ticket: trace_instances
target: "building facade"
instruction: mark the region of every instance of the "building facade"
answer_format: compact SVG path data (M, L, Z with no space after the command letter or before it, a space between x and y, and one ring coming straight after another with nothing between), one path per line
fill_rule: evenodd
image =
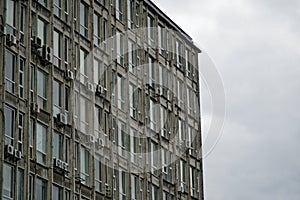
M1 139L0 192L1 199L34 200L106 199L139 200L204 199L202 163L198 55L201 51L195 45L189 36L149 0L2 0L0 4L0 86L1 111L0 124L2 135Z

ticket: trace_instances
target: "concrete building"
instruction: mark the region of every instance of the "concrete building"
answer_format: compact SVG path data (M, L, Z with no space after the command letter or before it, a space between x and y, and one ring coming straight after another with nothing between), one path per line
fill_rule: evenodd
M0 125L2 132L0 161L1 186L0 193L3 199L31 200L110 199L151 199L155 200L188 199L203 199L203 173L202 169L198 55L201 51L193 43L192 39L157 7L148 0L3 0L0 3L0 88L1 110Z

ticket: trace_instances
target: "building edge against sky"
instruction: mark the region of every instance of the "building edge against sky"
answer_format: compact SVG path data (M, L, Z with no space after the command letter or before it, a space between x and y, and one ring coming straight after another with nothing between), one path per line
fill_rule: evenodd
M204 199L203 183L198 58L199 48L194 45L192 39L154 4L146 0L4 0L0 4L0 67L1 131L3 135L0 142L1 149L0 182L0 194L3 199L42 199L154 199Z

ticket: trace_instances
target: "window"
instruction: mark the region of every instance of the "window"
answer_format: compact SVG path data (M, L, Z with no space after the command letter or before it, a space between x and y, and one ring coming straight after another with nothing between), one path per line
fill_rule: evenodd
M63 200L63 189L60 187L53 185L52 190L52 200Z
M5 56L5 61L6 59L5 68L5 79L6 91L7 91L14 94L15 92L15 77L16 59L16 55L11 52L7 50L6 49Z
M149 56L148 60L149 70L149 83L152 88L155 88L156 80L156 73L154 60L153 58Z
M13 199L14 195L14 181L13 167L9 165L4 163L3 166L3 187L2 191L3 195L3 199Z
M190 52L187 48L185 51L185 60L186 72L186 76L190 78L192 78L192 66L190 62Z
M139 196L140 194L140 200L143 200L143 196L144 184L144 180L142 179L140 179L139 184L140 190L139 194L140 192Z
M138 147L139 143L138 145L138 139L139 139L137 135L137 131L136 130L131 128L130 139L130 146L131 158L131 162L136 163L137 163L137 159Z
M182 68L182 54L181 50L182 46L181 41L180 43L177 39L176 41L176 63L178 68Z
M159 191L158 193L159 189L157 186L153 185L152 186L152 200L159 200Z
M116 37L117 41L117 47L116 51L117 55L117 63L121 65L125 64L124 63L124 36L121 32L117 31Z
M26 9L24 5L21 5L20 21L20 43L23 44L24 44L24 39L25 25L26 27L25 20L26 20L25 15L25 11Z
M46 44L47 38L47 26L46 22L39 18L38 17L37 24L37 36L42 40L42 44Z
M80 155L80 166L81 174L80 179L81 177L81 182L82 184L89 185L90 183L89 166L90 163L89 158L89 153L88 149L84 148L86 147L81 146Z
M182 107L183 105L183 101L184 91L183 86L184 88L183 83L183 81L182 81L178 79L177 82L177 89L178 103L179 103L178 105Z
M117 85L118 95L117 93L118 97L118 108L124 111L125 109L125 78L120 76L118 76L117 79Z
M164 32L165 34L164 28L160 25L158 25L158 49L160 54L162 54L165 46L164 43L165 45L165 41Z
M56 132L54 132L53 135L53 157L59 159L59 160L63 160L63 136L60 134Z
M89 103L88 99L84 98L86 97L80 96L80 104L78 105L80 109L80 131L86 134L88 133L89 127Z
M137 115L136 117L137 110L136 112L136 96L137 94L135 86L133 84L129 84L129 93L130 99L129 97L130 101L130 116L136 119Z
M62 84L56 80L54 80L53 83L53 116L58 116L56 115L62 112Z
M62 7L62 0L54 0L54 15L59 16L57 17L61 18L62 12L61 13Z
M197 176L196 171L197 173L196 169L190 166L190 188L191 196L196 197L197 197L197 192L196 188L197 180Z
M135 13L136 13L135 18L135 23L137 29L140 25L140 14L139 16L140 12L140 4L137 0L136 2L136 3L135 7L136 5L135 10L136 8Z
M80 5L80 34L81 34L86 37L88 37L88 5L85 4L81 2Z
M5 123L5 144L8 145L13 145L14 138L15 132L15 110L7 106L4 107Z
M37 162L42 164L46 164L47 150L47 130L46 126L43 125L39 123L37 123L37 127L36 132L37 130L36 137L36 147L37 151L36 154Z
M179 143L180 145L184 145L185 139L185 130L184 123L180 118L178 121L178 129Z
M192 114L193 108L192 109L193 103L192 104L193 98L193 92L191 88L187 87L187 98L186 98L188 110L188 114Z
M126 200L126 175L125 171L121 170L119 172L119 192L120 194L119 199L122 200Z
M158 171L159 157L159 152L161 151L158 151L158 145L156 143L152 142L151 143L151 148L150 152L151 156L151 172L156 175L158 175Z
M187 127L187 141L186 142L188 147L192 147L192 143L194 138L193 137L192 127L188 126ZM190 148L189 152L190 156L192 152Z
M138 77L142 77L141 60L141 47L139 46L137 46L136 51L136 60L137 74Z
M138 198L138 190L139 190L138 186L139 178L137 176L133 175L131 175L131 199L133 200L137 200Z
M147 21L148 35L148 44L151 45L149 46L154 45L154 18L152 16L148 15L147 17Z
M121 122L119 122L118 136L119 144L119 155L123 156L124 158L126 155L126 141L127 143L126 139L127 135L126 131L126 127L125 123Z
M102 164L100 160L100 157L96 155L95 158L95 187L96 191L101 192L102 192Z
M22 58L20 58L19 73L19 96L20 98L24 98L24 89L25 77L24 72L25 64L25 60Z
M61 64L62 52L61 50L62 46L62 34L55 30L54 29L53 36L53 64L58 67L61 68Z
M16 23L16 15L17 17L16 10L16 2L13 0L8 0L6 1L7 5L6 20L7 27L6 25L6 32L7 34L11 34L15 35Z
M22 146L23 142L24 128L24 114L20 112L19 111L18 126L18 150L21 151L23 150L23 144Z
M35 196L36 198L34 199L45 200L47 199L47 183L46 181L39 178L36 179L35 192L36 190Z
M123 4L124 0L116 0L116 19L120 21L124 20L123 19Z
M128 42L128 59L129 71L134 74L135 74L135 66L134 57L135 59L134 42L130 40Z
M128 24L128 28L131 29L133 28L133 21L134 17L133 13L134 14L133 10L134 6L134 2L131 0L127 0L127 12Z
M29 174L29 183L28 190L29 196L29 200L33 200L34 193L33 192L33 186L34 188L33 183L33 175Z
M94 45L98 46L101 42L101 33L100 26L101 28L100 23L100 15L98 13L94 13Z
M103 74L101 72L102 66L102 62L99 60L95 58L94 61L94 73L93 71L94 75L94 83L96 84L100 84L101 82L102 76Z
M37 75L37 89L38 105L42 108L46 110L47 108L47 76L45 73L40 70L38 70Z
M155 103L151 98L150 100L150 128L154 131L156 131L157 126L156 128L157 121L155 120L157 120L156 117L156 107Z
M84 84L87 82L88 82L88 60L87 58L88 54L86 50L85 52L85 50L81 48L80 51L80 82Z
M107 36L107 28L108 30L107 25L107 20L105 19L103 19L102 35L103 36L102 41L103 47L102 47L104 51L107 51L107 46L106 42Z
M31 159L33 157L32 153L33 155L33 145L34 141L33 143L34 128L34 124L33 119L30 119L29 124L29 140L28 138L29 142L29 146L30 148L29 155Z
M162 106L160 106L160 126L161 124L160 128L161 134L163 137L167 137L167 109L166 109Z
M94 113L95 111L94 118L94 123L95 135L96 137L103 138L103 131L102 127L103 115L103 109L97 106L95 106L95 108Z
M18 168L17 175L17 200L23 200L23 196L24 196L23 192L24 182L24 174L23 170L19 169Z
M69 58L69 39L70 38L66 37L64 39L64 54L65 68L69 67L68 66Z
M182 160L180 160L180 183L181 191L185 192L186 190L186 162Z

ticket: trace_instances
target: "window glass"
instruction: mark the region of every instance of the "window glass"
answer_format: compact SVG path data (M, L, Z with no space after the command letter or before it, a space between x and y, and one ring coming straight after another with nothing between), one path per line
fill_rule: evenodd
M61 188L57 186L53 185L52 190L52 200L63 200L63 197L62 188Z
M80 33L86 37L88 37L88 6L81 2L80 5Z
M7 50L6 49L5 56L6 61L5 66L5 80L6 90L12 93L16 92L15 91L15 75L16 59L16 55L11 52Z
M118 97L118 108L122 110L125 110L125 79L123 77L119 76L118 77L117 83Z
M24 193L23 195L24 181L24 174L23 170L19 169L18 168L17 177L17 200L23 200L23 197Z
M5 144L8 145L13 145L13 143L15 132L15 110L9 107L5 106L4 108L5 122Z
M46 109L47 105L47 75L43 72L39 70L38 69L37 76L37 90L38 100L38 104L44 109Z
M54 132L53 135L53 157L54 157L60 160L63 160L63 139L62 135L56 132Z
M42 40L42 44L46 44L47 36L47 29L46 31L47 26L45 22L43 20L39 19L37 21L37 36Z
M100 24L100 15L96 13L94 13L94 43L97 47L100 43L101 41L101 37L100 33L101 35Z
M116 38L117 40L117 60L118 64L123 65L124 63L124 36L121 32L117 32Z
M12 199L14 196L13 185L14 187L13 180L13 167L7 164L3 164L3 189L2 191L3 195L3 199Z
M39 123L37 123L37 127L36 132L37 130L36 137L36 143L37 153L36 158L37 156L37 162L38 162L42 164L46 164L47 148L47 128L43 125Z
M7 25L7 30L6 30L8 34L13 34L14 36L16 24L16 2L13 0L8 0L6 1L7 5L6 21Z
M120 21L124 20L123 19L123 4L124 0L116 0L116 18Z
M156 122L157 124L156 119L156 106L154 101L150 99L150 128L154 131L156 131Z
M61 45L62 47L61 42L61 34L55 30L54 29L53 36L53 49L54 61L54 65L58 67L61 67Z
M24 98L24 85L25 79L24 81L25 77L24 74L25 60L22 58L20 58L19 73L19 96L20 98Z
M99 156L95 156L95 185L96 191L101 192L102 190L102 164L100 160Z
M80 161L81 179L83 180L80 182L86 185L89 185L90 184L89 169L89 153L88 149L87 149L83 147L81 147L80 156Z
M59 82L55 80L53 82L53 115L55 116L59 113L61 113L62 101L62 84Z
M47 198L47 182L39 178L37 178L36 181L35 189L36 193L36 199L42 200L46 200Z

